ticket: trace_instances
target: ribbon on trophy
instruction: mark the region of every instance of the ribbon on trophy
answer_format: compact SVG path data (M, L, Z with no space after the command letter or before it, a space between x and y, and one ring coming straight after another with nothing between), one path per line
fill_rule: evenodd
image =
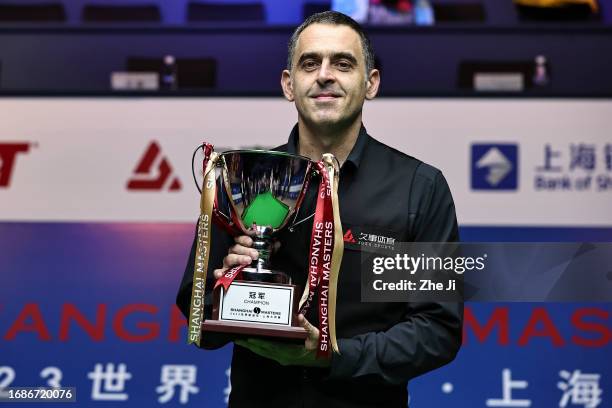
M220 278L219 278L215 284L215 288L222 285L226 293L232 282L236 279L241 279L242 275L242 270L250 264L236 266L230 269Z
M337 192L339 176L339 166L333 154L324 154L321 161L314 163L321 177L312 229L309 256L309 271L308 282L300 302L300 313L305 315L310 308L314 295L318 293L319 325L319 340L317 350L317 358L329 358L331 350L339 354L336 335L335 317L338 276L343 254L343 242Z
M211 226L214 203L216 196L216 192L215 173L214 169L217 159L217 153L214 153L212 144L204 143L203 148L205 158L203 164L203 173L204 177L201 196L200 207L200 214L198 222L196 248L192 292L189 317L189 329L188 344L195 343L199 348L201 337L201 326L204 319L205 297L205 287L210 251Z
M320 332L317 351L317 358L329 358L332 350L339 354L337 342L335 320L338 276L343 254L343 241L338 200L339 165L333 154L324 154L319 162L313 163L320 176L321 180L318 191L310 245L308 281L301 298L299 312L306 315L316 294L318 299L319 328ZM212 222L220 224L230 235L237 235L243 232L240 228L241 222L236 211L225 217L227 222L220 222L217 204L217 188L215 167L220 156L215 153L211 144L204 143L203 182L201 191L200 210L197 233L192 293L190 306L188 343L200 344L205 313L205 288L210 252L210 243ZM242 279L242 270L249 265L239 265L228 270L215 284L215 288L222 285L226 292L235 279ZM309 178L307 178L297 203L301 204Z

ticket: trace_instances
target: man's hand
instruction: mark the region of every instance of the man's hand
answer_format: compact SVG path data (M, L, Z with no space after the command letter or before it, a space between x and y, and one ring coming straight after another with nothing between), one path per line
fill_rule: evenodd
M316 359L316 350L318 345L319 331L316 327L309 323L301 313L298 317L298 321L302 327L306 330L308 335L303 346L274 341L251 338L243 340L236 340L235 344L242 346L263 357L277 361L280 365L294 365L314 367L326 367L330 364L329 359Z
M235 242L236 244L229 249L228 254L223 260L223 264L222 268L213 270L215 279L219 279L231 268L240 265L247 265L258 258L258 251L252 248L253 241L249 236L243 235L235 238Z
M316 351L318 344L319 334L319 330L308 322L303 315L298 315L298 322L307 332L308 336L303 345L285 344L287 343L252 338L241 340L236 340L235 343L249 349L260 356L274 360L283 365L296 365L318 367L324 367L329 365L328 359L316 359ZM231 268L240 265L247 265L258 258L258 251L252 248L253 241L249 236L243 235L235 238L236 244L229 249L228 254L224 259L222 268L213 270L215 279L219 279Z

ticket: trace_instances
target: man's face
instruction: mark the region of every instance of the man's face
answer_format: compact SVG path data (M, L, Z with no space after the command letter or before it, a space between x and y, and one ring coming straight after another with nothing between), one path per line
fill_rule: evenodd
M378 71L374 72L376 85L372 86L372 75L366 76L365 60L359 35L348 26L315 23L307 27L299 36L293 58L291 74L285 70L281 81L285 95L290 101L294 101L301 119L314 126L349 125L358 120L365 99L374 97L378 87Z

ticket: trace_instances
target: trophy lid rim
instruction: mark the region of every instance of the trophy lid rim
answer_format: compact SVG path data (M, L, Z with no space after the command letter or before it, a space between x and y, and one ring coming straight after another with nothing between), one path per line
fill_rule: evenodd
M219 156L229 155L230 154L244 154L242 153L251 154L268 154L293 158L297 158L307 160L308 162L312 162L312 160L305 156L297 154L287 152L271 150L259 149L233 149L235 150L230 150L219 153Z

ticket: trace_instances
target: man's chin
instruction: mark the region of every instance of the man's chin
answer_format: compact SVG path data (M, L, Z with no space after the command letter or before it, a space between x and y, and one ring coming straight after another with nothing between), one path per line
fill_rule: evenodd
M310 111L308 115L303 115L302 117L307 124L312 127L323 128L328 128L345 127L351 122L351 118L346 116L335 110L319 110L314 112Z
M338 113L334 112L319 112L311 116L311 121L313 125L320 126L327 126L339 124L343 118Z
M339 126L341 122L338 117L326 117L322 118L318 118L311 122L315 127L326 128Z

